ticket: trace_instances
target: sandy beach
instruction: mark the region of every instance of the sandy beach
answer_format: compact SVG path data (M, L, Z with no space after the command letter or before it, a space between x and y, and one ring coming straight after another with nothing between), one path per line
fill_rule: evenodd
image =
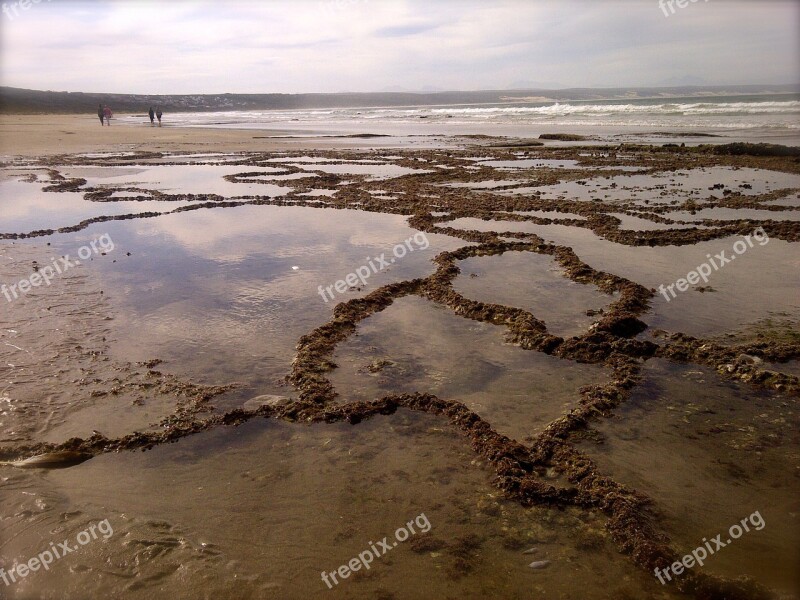
M335 584L319 578L405 522L430 525L393 549L380 576L353 573L349 597L367 598L423 580L411 592L525 598L532 583L561 597L654 597L683 597L698 585L755 598L770 590L797 591L790 566L796 557L794 462L800 427L796 281L800 174L795 158L757 146L583 145L579 139L455 138L424 148L331 147L317 139L257 140L261 131L123 126L99 129L89 118L4 116L1 125L7 158L0 181L2 208L0 358L4 376L3 477L25 495L4 495L10 555L32 553L47 528L78 539L93 523L114 531L80 548L80 570L67 558L13 588L11 598L67 586L71 593L150 598L153 580L171 596L210 586L219 597L324 597ZM703 572L665 588L649 572L666 556L745 519L753 529ZM680 455L703 467L684 470L653 458ZM748 582L732 583L757 547L762 559L748 562ZM163 481L173 482L169 496L160 493ZM232 493L240 510L227 513Z
M284 136L284 132L259 129L183 128L170 127L167 121L163 127L151 127L144 116L140 127L113 121L110 127L101 126L96 116L80 114L76 115L0 115L0 154L7 156L25 156L30 157L69 153L131 151L129 150L206 152L275 151L285 149L313 147L333 147L337 143L331 140L263 139L269 136ZM352 140L346 145L353 146ZM345 145L343 140L337 145Z
M800 600L800 2L652 0L601 3L578 0L497 1L341 0L259 2L14 0L2 3L0 91L0 600Z

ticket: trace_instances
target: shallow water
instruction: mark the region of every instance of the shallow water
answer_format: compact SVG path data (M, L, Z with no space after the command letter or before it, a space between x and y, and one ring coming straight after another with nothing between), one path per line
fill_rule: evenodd
M35 321L44 334L37 337L5 334L10 342L26 351L3 345L0 353L20 369L19 357L53 350L53 340L45 333L60 322L51 307L62 307L68 317L83 315L90 305L73 303L84 294L107 303L95 322L110 345L109 354L120 361L166 360L160 369L206 383L241 382L242 388L218 405L233 406L258 393L292 394L282 380L288 373L298 338L328 320L336 303L362 296L387 283L429 275L434 269L431 259L439 252L464 245L454 239L430 233L422 237L406 225L404 216L299 207L247 206L236 208L203 210L148 219L94 224L82 232L49 236L49 248L33 239L4 247L14 263L0 264L0 282L14 283L32 274L32 260L44 266L60 255L76 257L79 249L107 234L115 246L105 257L95 255L84 265L2 309L5 322L26 334L31 333L30 315L43 311L48 319ZM62 436L87 435L96 429L111 437L145 426L170 413L170 402L133 405L130 395L110 396L98 402L75 403L67 390L59 390L66 377L53 367L53 385L42 399L43 421L22 437L29 440L38 435L57 442ZM319 292L372 260L373 265L382 254L395 262L342 294ZM395 245L410 239L415 251L394 260ZM25 413L16 424L30 426L30 413ZM34 378L25 394L36 394L38 384ZM81 287L69 286L74 274ZM64 349L75 339L67 336ZM71 326L83 329L82 320Z
M117 245L113 254L119 263L97 266L109 298L122 309L113 324L114 354L126 360L141 361L156 357L167 360L168 370L205 382L239 381L262 393L289 393L280 381L288 372L298 338L328 320L336 303L365 295L390 282L428 275L435 269L430 260L439 252L461 246L461 242L435 234L426 234L427 250L412 240L417 231L410 229L402 216L300 207L246 206L235 208L203 210L138 221L94 225L79 238L87 240L107 232ZM366 283L339 295L333 288L334 299L324 289L361 267L385 253L391 261L395 246L410 238L415 251L367 278ZM69 237L54 237L54 250L68 252L80 245Z
M300 163L295 165L303 168L308 171L321 171L326 173L350 175L366 175L368 180L374 181L390 179L406 175L428 173L428 170L414 169L397 165L380 163L366 164L339 164L315 163L311 167Z
M504 190L503 194L526 194L540 192L542 199L559 199L588 201L596 199L608 202L625 202L634 201L644 204L671 204L688 199L701 202L707 199L722 199L726 189L746 196L800 187L800 176L781 172L747 168L735 169L726 166L686 170L589 178L577 181L569 181L551 185ZM722 189L711 189L716 185L723 185Z
M597 462L599 467L621 481L659 499L655 509L664 516L668 533L686 554L721 532L723 542L730 540L729 528L758 511L765 524L748 532L711 556L703 567L707 572L730 577L749 575L773 587L788 592L796 588L800 550L796 542L800 529L796 516L799 508L795 450L800 419L797 402L758 392L749 387L721 381L714 372L704 368L671 365L663 361L648 362L645 382L617 416L596 426L603 436L601 444L586 443L582 446Z
M772 238L763 245L757 241L743 254L737 256L732 247L743 238L737 236L686 246L670 246L658 248L625 246L602 239L589 230L559 225L539 225L528 223L465 218L446 223L453 227L483 231L506 231L538 234L547 241L571 247L583 261L600 270L632 279L657 291L664 285L665 292L657 294L651 302L652 310L644 319L651 326L698 336L716 335L779 312L800 320L800 297L797 293L795 279L786 278L783 271L772 268L778 264L795 272L800 269L800 249L795 245ZM730 262L715 270L712 265L708 280L681 293L675 287L671 292L667 287L709 261L709 256L719 266L714 257L724 251L726 258L734 257L737 262ZM707 285L713 288L703 294L694 288Z
M486 220L470 217L463 217L452 220L440 225L464 230L473 230L483 232L494 232L503 233L507 232L526 233L535 233L541 230L541 226L532 222L520 221ZM562 218L571 218L569 213L554 213L547 218L557 218L556 215L563 214ZM574 228L566 227L571 230Z
M458 399L494 425L498 432L520 440L529 439L551 421L575 404L577 391L581 386L604 381L606 374L601 367L574 364L541 354L528 352L504 342L504 331L500 328L484 323L465 320L421 298L411 297L398 300L391 307L367 320L359 327L357 335L339 346L333 360L338 366L329 377L344 402L376 399L390 393L428 391L440 397Z
M790 207L795 208L800 208L800 194L794 194L785 197L770 201L765 202L765 205L777 205Z
M532 210L528 211L514 211L514 214L554 219L567 219L586 220L586 217L584 216L569 212L568 212L537 210Z
M479 301L496 303L525 309L546 323L549 332L564 338L584 333L598 317L586 315L587 311L597 311L614 301L615 297L604 294L592 286L578 284L566 278L561 269L549 256L520 252L508 252L501 256L470 258L459 263L462 272L454 286L456 290L468 298ZM509 281L515 282L512 286L504 285Z
M526 169L541 167L554 168L567 168L571 169L582 168L588 168L584 166L580 166L577 160L559 160L551 159L521 158L513 161L495 160L481 161L479 164L496 168L503 170Z
M520 506L493 486L494 470L447 419L401 410L352 425L287 423L262 419L217 428L142 452L106 453L67 470L23 471L0 464L3 515L0 567L9 567L105 518L115 531L4 591L9 598L53 597L346 598L674 598L673 590L633 564L611 540L600 511ZM334 318L335 304L362 297L390 283L430 276L437 254L471 244L444 234L422 233L408 226L406 215L357 211L355 201L348 210L270 205L210 208L92 225L80 231L0 243L0 284L18 282L55 256L70 255L104 235L115 243L48 285L7 303L0 295L0 443L3 447L103 434L109 437L165 428L157 422L183 405L197 411L197 418L252 404L264 393L296 399L297 391L286 382L300 339ZM778 590L797 591L791 569L797 557L795 468L798 416L795 400L722 379L708 369L651 360L644 365L645 381L611 418L594 421L579 447L597 461L599 471L654 498L654 518L681 551L759 509L768 524L734 543L704 568L730 578L745 573ZM410 295L358 322L353 333L335 347L328 376L342 404L417 390L461 402L504 435L528 444L557 418L580 406L582 387L608 383L612 369L524 350L506 341L506 327L463 318L453 310ZM55 166L64 176L81 176L125 199L135 186L168 194L287 195L293 180L317 170L365 176L373 201L409 202L424 198L430 207L452 209L437 197L442 185L490 187L511 181L424 183L424 178L393 179L423 170L382 162L372 154L364 160L262 155L250 165L229 165L243 155L170 154L165 161L208 161L211 165L154 165L130 155L111 157L119 166ZM707 293L690 290L667 302L658 292L642 319L652 328L720 338L776 315L790 323L800 320L795 274L800 267L797 245L771 238L712 275ZM523 308L545 322L551 334L567 337L585 334L617 297L567 279L553 258L528 251L461 260L452 288L469 299ZM468 229L529 232L570 247L590 266L654 288L673 282L714 254L731 248L737 236L685 246L633 247L607 241L586 228L464 218L440 225ZM0 182L1 232L71 226L84 218L189 202L87 202L81 193L42 193L43 183L21 183L12 176ZM756 182L748 193L781 188L795 177L764 171L714 168L682 174L617 176L638 189L611 191L623 200L706 194L706 182ZM321 578L424 511L432 525L426 544L403 543L330 591ZM383 253L395 262L339 293L332 286ZM664 229L644 219L614 213L623 229ZM255 171L266 183L231 183L222 176ZM556 219L585 218L571 213L533 210L520 213ZM447 156L425 153L419 167L443 164ZM323 201L337 191L324 184L307 196ZM573 183L583 200L599 179ZM296 164L306 172L280 176L281 164ZM542 480L564 485L559 474L543 469ZM405 241L415 247L403 257L393 254ZM231 384L239 387L215 392L203 386ZM540 570L527 566L542 559L551 562ZM267 183L272 177L286 179L287 187Z
M682 211L663 214L665 218L681 221L697 222L704 219L719 220L736 220L741 219L764 220L789 221L796 221L800 220L800 211L774 211L743 208L736 209L722 208L707 208L698 210L693 213Z
M2 213L0 224L0 233L28 232L44 229L53 229L61 227L75 225L85 220L104 215L115 215L138 214L145 212L166 213L191 203L187 201L127 201L123 200L101 203L85 201L83 193L76 192L56 193L41 192L41 185L17 182L0 182L0 209Z
M81 177L86 179L88 186L109 185L157 190L168 194L215 194L227 197L251 195L281 196L287 193L286 188L268 184L234 183L225 180L224 176L247 172L262 172L265 176L281 173L280 167L250 167L194 164L190 165L177 165L161 165L147 166L135 173L124 172L118 173L115 167L106 167L108 174L96 175L98 167L83 168L79 167L69 167L59 171L66 177Z
M629 575L627 561L612 550L600 521L583 519L575 512L542 508L526 509L502 499L488 483L490 474L442 420L402 412L391 419L380 417L357 428L346 425L291 426L262 421L201 435L145 453L104 456L72 469L40 475L14 472L5 485L34 494L25 501L31 512L4 525L14 538L4 551L21 559L44 545L31 531L49 527L55 540L70 539L92 522L108 519L114 533L106 540L98 539L59 561L47 572L35 573L13 590L10 598L22 598L31 593L152 598L154 594L199 598L325 597L374 598L389 593L398 598L433 596L528 598L533 588L566 597L581 593L586 598L603 598L608 591L636 597L654 592L658 584L644 574ZM330 591L321 578L321 571L333 571L422 514L418 533L372 561L369 571L357 572ZM601 582L596 593L581 591L580 576ZM526 566L534 559L552 561L548 568L537 572ZM413 545L427 526L430 549ZM169 480L170 494L142 494L162 487ZM533 555L522 552L535 546Z
M663 230L691 228L696 226L689 224L667 224L655 222L645 218L619 213L607 213L621 221L619 226L619 230L644 231ZM676 217L669 217L674 219Z
M494 188L524 183L519 180L486 180L488 181L470 182L456 182L445 184L449 187L462 188L468 188L481 190L486 189L490 190Z

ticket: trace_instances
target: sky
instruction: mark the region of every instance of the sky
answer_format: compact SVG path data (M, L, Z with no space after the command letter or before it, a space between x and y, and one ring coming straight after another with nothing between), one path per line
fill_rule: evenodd
M281 0L204 2L187 0L137 1L3 0L0 21L0 85L35 89L113 93L180 94L343 92L647 86L691 84L711 85L800 83L800 0Z

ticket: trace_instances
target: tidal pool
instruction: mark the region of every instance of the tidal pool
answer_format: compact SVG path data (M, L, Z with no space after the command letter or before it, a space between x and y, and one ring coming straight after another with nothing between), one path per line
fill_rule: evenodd
M475 243L409 226L410 215L483 214L484 208L457 199L475 195L443 186L488 188L511 181L444 181L454 157L428 149L393 157L310 156L185 153L140 160L135 152L72 157L69 167L42 161L7 169L0 182L1 231L8 238L40 229L62 229L61 233L0 241L0 285L18 286L60 256L73 256L102 237L114 243L62 274L0 304L0 451L13 461L49 443L94 444L105 451L68 469L24 470L0 460L2 525L0 568L8 569L106 519L113 532L3 590L9 599L89 597L342 598L677 598L675 591L632 563L609 532L607 510L568 501L560 508L538 499L531 506L497 488L500 466L513 459L530 482L569 488L563 465L530 453L568 413L586 406L590 388L624 396L615 409L601 412L562 440L596 461L596 473L645 494L654 501L646 515L680 552L760 509L767 526L740 538L704 568L730 579L744 573L779 591L795 592L792 567L798 558L796 460L798 415L795 397L723 379L710 368L609 353L591 364L510 344L506 320L467 320L461 303L448 307L423 298L438 280L420 281L450 266L443 254ZM657 291L738 241L738 236L681 246L631 247L604 239L588 228L466 218L440 224L443 228L528 232L570 248L588 265L653 289L655 294L640 317L648 326L738 344L770 328L754 326L778 315L789 330L800 317L795 274L800 267L796 245L776 238L754 246L714 273L703 290L692 289L668 300ZM523 309L575 344L606 344L587 335L619 297L570 280L550 255L508 251L454 261L452 289L438 282L440 294ZM714 182L753 195L791 187L797 177L765 170L712 167L678 172L643 173L531 188L554 198L565 185L584 201L604 193L620 202L665 203L722 196ZM320 206L254 204L192 208L190 201L130 200L137 195L287 196L294 180L317 172L351 175L355 190L322 183L306 194ZM423 514L429 526L329 588L323 577ZM440 416L384 405L377 414L333 418L356 404L414 391L437 395L449 408ZM77 191L45 193L46 167L88 182ZM287 383L295 368L305 377L327 376L338 397L322 399L304 382ZM555 169L576 166L557 157L536 159L519 153L513 164ZM621 357L632 376L643 370L629 397L615 389ZM663 230L646 219L617 213L624 229ZM479 445L487 439L521 443L499 458ZM268 420L245 411L269 401L288 409ZM147 452L117 451L125 440L154 440ZM586 216L554 211L525 211L528 215L586 221ZM336 285L379 257L385 258L360 281ZM84 194L90 187L109 190L111 202L88 202ZM502 168L510 154L486 148L482 157ZM243 173L264 183L235 183L223 177ZM614 353L630 352L622 338L613 340ZM97 217L110 219L76 228L78 222ZM487 423L476 435L464 425ZM303 170L286 176L285 163Z

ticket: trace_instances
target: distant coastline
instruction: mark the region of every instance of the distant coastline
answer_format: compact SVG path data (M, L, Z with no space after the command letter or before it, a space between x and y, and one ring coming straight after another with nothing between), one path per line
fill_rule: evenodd
M541 89L525 89L470 91L348 93L328 94L311 93L297 94L202 94L156 95L46 91L0 86L0 114L79 114L100 103L112 105L117 112L136 113L156 105L169 112L199 112L349 108L473 105L483 105L568 102L642 100L667 100L671 98L703 98L792 94L800 94L800 84L778 85L691 86L624 88L572 88L559 90Z

